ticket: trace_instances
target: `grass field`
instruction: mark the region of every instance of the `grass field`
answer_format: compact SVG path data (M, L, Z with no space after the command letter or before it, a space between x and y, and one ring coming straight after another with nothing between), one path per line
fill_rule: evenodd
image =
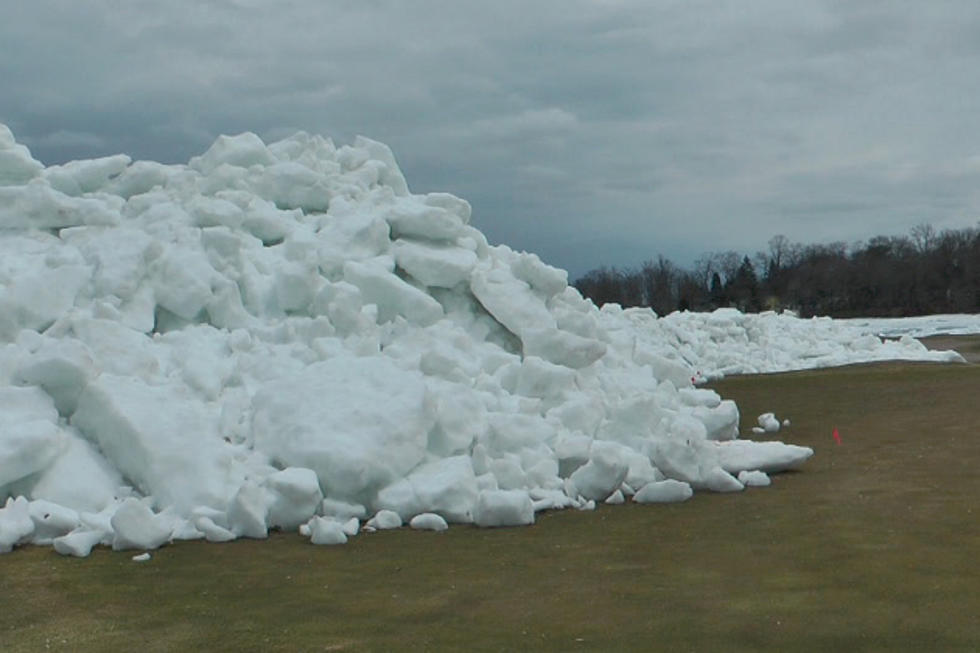
M0 650L7 652L51 650L90 651L236 650L277 651L373 650L732 651L980 651L980 506L979 365L884 364L799 373L733 378L716 385L723 396L738 400L746 430L756 415L770 409L794 423L781 437L817 451L801 471L773 477L773 487L732 495L700 494L679 505L602 507L592 514L569 511L541 515L534 527L496 530L456 527L445 533L389 532L359 536L342 548L315 547L294 534L228 544L178 543L155 552L150 563L132 563L131 554L97 550L89 559L62 558L48 548L28 547L0 557ZM832 427L840 428L841 446L831 438Z

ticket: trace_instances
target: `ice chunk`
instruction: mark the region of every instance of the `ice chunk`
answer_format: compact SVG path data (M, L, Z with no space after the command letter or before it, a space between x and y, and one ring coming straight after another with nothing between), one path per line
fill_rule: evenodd
M500 453L517 451L524 447L533 448L555 436L555 430L553 425L539 416L526 414L501 412L489 414L490 429L486 442L492 452Z
M121 199L103 195L86 197L72 197L58 191L43 183L34 182L24 186L0 186L0 224L6 229L61 229L86 225L112 226L121 223L120 209L122 204Z
M67 195L76 196L101 190L108 184L110 179L124 171L131 162L131 157L122 154L88 160L72 161L62 165L51 166L45 169L43 175L53 188Z
M463 234L464 223L460 216L440 206L433 206L413 199L398 201L383 216L390 226L393 237L414 237L432 240L439 240L450 241Z
M633 496L633 501L640 503L661 503L680 502L688 499L693 495L693 491L690 485L684 482L672 479L662 481L649 483L638 490Z
M91 270L76 250L61 247L58 239L46 234L37 233L29 235L0 235L0 337L12 341L21 329L30 329L40 332L48 328L72 307L80 291L90 278ZM3 209L3 198L0 196L0 213Z
M160 372L159 348L155 347L153 341L144 334L111 319L100 319L79 318L71 320L71 328L75 335L88 349L102 371L122 377L136 377L147 381L157 379Z
M122 476L91 443L83 439L72 429L66 429L65 434L66 445L64 449L45 470L40 473L30 492L31 499L44 499L78 511L99 512L113 501L117 488L124 484Z
M384 530L400 528L403 524L402 518L394 511L382 509L377 512L366 524L367 527L377 530Z
M359 533L360 527L360 520L354 516L349 519L342 522L342 528L344 533L349 537L355 536Z
M121 172L107 187L106 191L116 194L125 199L148 192L155 188L164 186L172 178L178 176L181 172L175 171L173 167L151 161L137 161Z
M434 513L421 513L412 518L409 524L411 529L422 530L443 531L448 529L448 524L445 519L439 515Z
M266 477L265 484L272 496L272 502L268 510L268 524L273 527L279 527L286 530L291 530L308 521L320 505L323 498L316 472L310 469L298 467L290 467Z
M28 500L22 496L16 498L8 497L5 504L4 508L0 509L0 553L8 553L16 546L25 542L34 534L35 524L31 517Z
M529 493L533 501L533 507L535 512L553 509L564 509L576 506L576 501L566 495L564 491L559 489L549 490L534 488Z
M777 441L765 442L756 442L748 440L736 440L717 444L717 453L720 466L729 473L736 474L742 471L755 470L772 473L796 468L812 456L813 452L812 448L786 444Z
M244 216L242 208L230 201L220 198L206 197L197 197L190 201L187 206L188 213L192 216L196 225L202 227L217 227L222 226L230 228L236 228L241 226Z
M262 539L267 537L267 520L270 504L274 501L269 491L253 482L248 481L242 485L232 500L227 512L227 518L231 532L239 536ZM283 521L281 515L277 515L279 521Z
M16 142L13 135L7 126L0 122L0 186L18 185L26 183L40 174L43 169L43 165L32 157L27 147Z
M254 188L261 193L263 197L273 201L277 207L284 209L301 209L306 212L323 212L327 211L332 193L328 181L320 174L306 166L295 162L288 161L275 163L265 168L254 184Z
M523 352L525 356L538 356L552 363L576 369L582 368L592 364L604 355L607 349L605 344L595 339L582 337L569 332L556 329L525 328L521 334L523 346Z
M216 275L203 252L190 249L169 248L163 255L156 259L150 268L156 300L161 307L186 320L193 320L208 304L212 298L212 278Z
M403 239L393 242L392 251L396 264L414 278L426 286L451 288L468 279L478 260L476 254L472 251L461 247Z
M80 527L65 535L55 538L52 542L55 551L62 555L71 555L77 557L87 557L91 552L92 548L101 542L105 536L105 532L101 530L92 530L84 527Z
M113 550L137 549L151 550L158 548L170 540L173 529L173 521L165 515L155 514L145 504L134 498L128 498L117 509L111 519L111 523L114 534L112 546Z
M621 454L630 467L624 482L624 486L638 488L650 482L665 480L664 474L659 470L653 466L648 456L640 452L634 450L624 446L621 450Z
M317 234L319 263L322 270L334 280L336 276L342 274L345 263L350 260L363 261L375 258L386 253L390 246L390 232L388 224L380 217L372 212L360 210L357 206L338 196L331 204L328 214L321 219L323 224Z
M422 375L416 371L405 371L383 356L362 358L342 355L306 367L298 373L266 384L256 392L253 402L254 411L252 423L255 448L283 464L310 468L315 471L327 497L363 504L369 504L378 490L404 476L423 459L428 433L435 421L434 411Z
M68 417L75 411L78 397L90 378L94 376L97 370L94 362L86 347L78 340L47 340L25 360L15 374L14 380L19 383L40 386L53 399L58 413L64 417Z
M377 141L358 135L353 144L355 148L359 148L366 151L371 158L383 164L383 169L379 172L378 181L391 189L396 196L405 196L409 194L407 183L396 162L394 155L388 146Z
M623 492L621 489L617 489L617 490L606 499L605 498L605 503L611 505L619 505L625 503L625 497Z
M45 469L60 455L66 445L66 435L57 423L58 416L51 399L41 390L35 387L9 387L0 387L0 488Z
M742 471L738 473L738 480L747 487L763 487L771 485L771 480L765 472L756 470L754 471Z
M519 337L529 328L544 329L557 329L555 319L548 310L543 300L532 291L530 285L514 277L509 268L478 266L472 274L470 288L483 307L507 329Z
M683 403L689 406L702 407L710 409L718 407L721 403L721 399L719 395L712 390L695 388L683 388L678 391L678 396Z
M476 393L463 388L454 383L452 392L431 393L435 396L437 415L437 425L430 431L427 447L430 452L443 457L470 451L472 443L478 438L485 435L489 427L486 408Z
M267 166L274 163L275 159L258 136L250 132L246 132L234 136L220 135L205 153L190 160L190 167L204 173L210 173L222 165L228 165L246 168L255 165Z
M744 486L736 477L722 469L719 465L710 468L707 472L703 474L700 484L711 491L720 492L735 492L744 490Z
M778 432L780 428L780 423L778 419L777 420L772 412L760 414L757 421L760 427L762 427L766 433L771 433Z
M568 285L567 271L544 264L536 254L521 251L511 263L511 269L515 277L525 282L532 288L542 294L545 298L549 298L562 292Z
M707 440L731 440L737 438L740 414L734 401L725 400L712 407L701 405L694 408L692 415L705 425Z
M575 389L576 372L566 367L553 364L535 356L526 356L520 368L514 393L527 397L534 397L544 399L559 399L571 390Z
M98 444L105 456L129 479L138 484L145 493L153 496L158 507L172 506L183 512L200 505L224 508L244 480L244 470L236 471L232 449L218 435L217 416L203 404L169 386L151 386L131 377L104 374L90 383L81 396L72 422L86 437Z
M522 490L488 490L480 492L474 511L474 522L481 527L493 527L527 525L534 523L534 509L532 501L527 492Z
M227 542L236 539L235 533L228 529L218 524L210 517L204 515L200 515L194 519L194 525L196 529L203 533L206 539L210 542Z
M205 537L204 533L197 529L193 519L188 519L181 517L175 520L173 531L170 538L175 541L188 541L204 539ZM109 543L111 545L111 537Z
M496 479L498 488L508 490L525 488L527 484L527 477L521 465L520 459L517 455L510 453L505 453L502 458L494 459L489 462L489 470Z
M560 476L566 478L589 460L592 438L584 435L564 435L555 442L555 453L558 459Z
M344 266L344 280L359 288L365 301L377 304L379 308L379 320L388 322L399 315L416 324L426 326L434 323L443 317L443 310L440 304L428 294L406 282L381 266L353 261L349 261Z
M344 530L344 525L340 522L328 518L320 517L314 517L309 521L309 526L311 543L318 545L334 545L343 544L347 542L348 537Z
M404 520L422 512L436 512L450 522L467 523L473 521L472 513L478 494L477 482L469 456L459 455L425 464L414 470L405 478L383 489L378 493L377 506L394 511Z
M353 504L329 498L325 498L321 503L320 512L323 516L334 517L339 520L358 519L362 519L366 517L367 513L366 509L363 505Z
M706 440L706 429L702 423L690 417L680 417L671 424L671 438L652 442L650 456L653 464L668 477L694 484L700 483L708 470L714 466L714 461L708 456L713 452L703 444Z
M271 246L281 243L296 226L297 218L294 211L285 211L280 209L274 204L261 198L256 197L249 202L242 221L242 228L267 246Z
M569 476L569 482L574 491L569 493L570 496L579 495L591 500L602 501L609 497L623 482L629 470L629 465L619 454L617 449L599 441L593 445L589 461Z

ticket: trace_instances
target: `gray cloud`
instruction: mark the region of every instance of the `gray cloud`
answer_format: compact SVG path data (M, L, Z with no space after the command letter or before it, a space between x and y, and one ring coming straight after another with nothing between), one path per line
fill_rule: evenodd
M923 220L944 228L973 225L980 207L980 138L974 125L980 106L980 8L974 2L714 1L555 0L538 2L342 1L175 0L170 3L37 0L8 7L0 31L0 118L45 163L121 152L176 163L204 150L218 134L251 130L271 140L301 129L348 141L359 132L392 145L414 191L453 191L474 203L474 221L495 241L535 252L577 275L600 265L634 265L661 252L685 265L703 251L760 249L775 232L800 241L856 240L882 233L902 233Z

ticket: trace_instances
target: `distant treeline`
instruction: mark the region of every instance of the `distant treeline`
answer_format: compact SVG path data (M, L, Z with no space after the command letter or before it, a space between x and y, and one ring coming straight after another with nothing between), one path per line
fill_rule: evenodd
M644 263L639 269L604 267L590 271L573 284L598 305L614 301L625 307L650 307L661 315L677 310L705 311L728 306L747 312L792 309L804 316L904 316L943 313L980 313L980 228L936 231L929 225L917 225L908 236L890 237L881 236L850 245L843 242L812 245L793 243L780 234L768 241L768 251L761 251L751 258L732 251L703 255L690 270L681 268L662 256Z

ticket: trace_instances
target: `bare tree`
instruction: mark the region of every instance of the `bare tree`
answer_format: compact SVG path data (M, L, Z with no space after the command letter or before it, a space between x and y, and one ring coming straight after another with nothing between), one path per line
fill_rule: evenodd
M646 302L657 313L662 315L673 311L677 306L677 280L680 271L671 261L660 254L656 262L646 261L641 270L644 286Z
M916 248L921 255L932 249L936 239L936 235L935 230L931 224L925 223L921 223L912 227L910 231L911 238Z

